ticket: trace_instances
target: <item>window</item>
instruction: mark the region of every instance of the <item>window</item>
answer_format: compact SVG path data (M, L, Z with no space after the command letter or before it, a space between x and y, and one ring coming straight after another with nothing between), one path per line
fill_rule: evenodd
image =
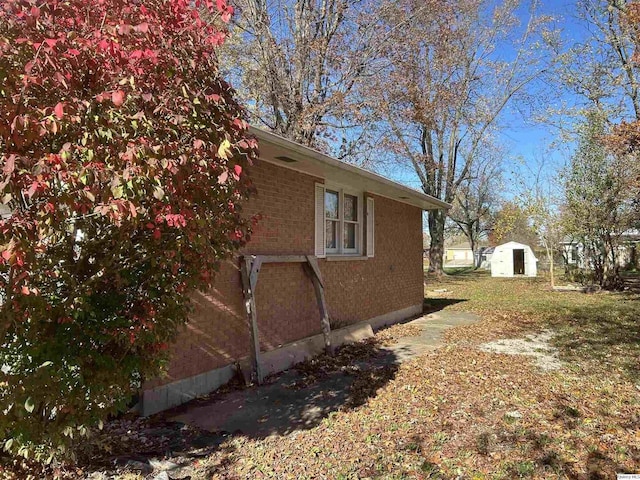
M343 237L342 247L344 252L358 253L357 252L359 246L357 240L359 237L359 229L358 198L359 197L347 194L343 194L344 204Z
M327 255L363 255L363 244L363 198L362 194L344 189L316 184L316 255L321 257ZM373 231L371 231L371 253L373 240ZM366 205L371 205L371 220L372 218L372 198L371 202ZM369 246L369 237L366 242Z
M339 192L329 190L325 190L324 200L325 220L325 247L327 252L337 253L339 250L338 240L339 242L340 219L339 208L340 204L339 200L340 196Z

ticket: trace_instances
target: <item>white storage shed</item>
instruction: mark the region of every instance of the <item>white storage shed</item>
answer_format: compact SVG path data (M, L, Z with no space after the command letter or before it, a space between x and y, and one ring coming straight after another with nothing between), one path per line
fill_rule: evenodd
M495 247L491 260L491 273L492 277L511 277L518 276L537 277L537 259L529 246L515 242L509 242Z

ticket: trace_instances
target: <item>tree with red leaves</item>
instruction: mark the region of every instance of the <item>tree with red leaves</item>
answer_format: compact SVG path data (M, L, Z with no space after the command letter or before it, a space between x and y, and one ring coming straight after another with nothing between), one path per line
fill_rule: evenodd
M160 374L166 359L166 348L188 317L190 290L208 288L221 261L248 239L251 224L240 208L252 189L245 170L257 153L255 140L248 137L244 111L235 100L232 88L218 76L217 50L227 36L226 24L234 11L224 0L95 0L5 0L0 7L0 406L0 435L6 451L45 458L61 454L72 439L124 407L144 379Z

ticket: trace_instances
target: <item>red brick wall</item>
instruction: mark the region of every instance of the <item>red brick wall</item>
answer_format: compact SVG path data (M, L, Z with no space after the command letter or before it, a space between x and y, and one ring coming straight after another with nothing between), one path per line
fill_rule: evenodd
M418 208L382 197L371 195L375 202L375 256L362 261L338 261L320 260L320 265L326 284L326 299L329 310L332 326L338 327L364 320L422 303L423 296L422 237L422 212Z
M327 302L333 326L339 327L419 304L423 297L421 209L374 195L375 201L375 257L364 260L344 261L319 260L325 284ZM216 279L215 286L209 293L194 293L195 310L189 323L171 350L172 358L167 377L148 383L148 388L202 373L228 364L248 354L250 347L237 260L224 263ZM246 205L247 214L260 214L262 218L244 252L254 254L314 254L314 184L322 180L259 160L251 171L258 194ZM256 294L261 350L270 350L282 345L320 332L320 319L312 284L300 264L264 264L260 271Z

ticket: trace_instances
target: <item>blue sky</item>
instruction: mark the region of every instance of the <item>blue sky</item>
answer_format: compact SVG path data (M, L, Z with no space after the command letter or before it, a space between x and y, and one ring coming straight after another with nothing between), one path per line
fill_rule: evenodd
M534 172L538 172L539 164L543 161L550 177L556 176L556 172L561 169L570 156L573 145L559 140L559 130L551 124L537 123L526 117L512 107L506 109L500 120L500 128L496 130L495 138L508 154L504 162L505 184L503 195L508 199L516 195L520 186L515 186L521 181L530 184ZM575 0L542 0L538 10L554 17L556 27L559 31L564 48L568 48L578 41L583 40L588 33L585 27L576 17ZM553 98L550 106L558 107L563 101L573 105L581 100L567 92L559 94L556 86L540 84L536 87ZM412 170L395 169L386 173L396 180L415 188L420 188L420 183ZM504 51L505 57L510 54L508 47Z
M573 145L562 141L559 137L559 129L549 124L531 122L507 110L502 123L510 126L499 131L499 139L504 145L513 159L520 159L524 164L524 168L519 168L520 172L532 171L537 172L539 163L543 161L548 170L555 171L561 169L570 155ZM576 17L575 0L543 0L540 4L541 11L555 18L556 27L560 32L562 43L565 48L571 47L575 43L584 39L588 32ZM559 105L562 100L571 105L579 101L570 94L566 92L554 100ZM547 88L557 88L548 85Z

